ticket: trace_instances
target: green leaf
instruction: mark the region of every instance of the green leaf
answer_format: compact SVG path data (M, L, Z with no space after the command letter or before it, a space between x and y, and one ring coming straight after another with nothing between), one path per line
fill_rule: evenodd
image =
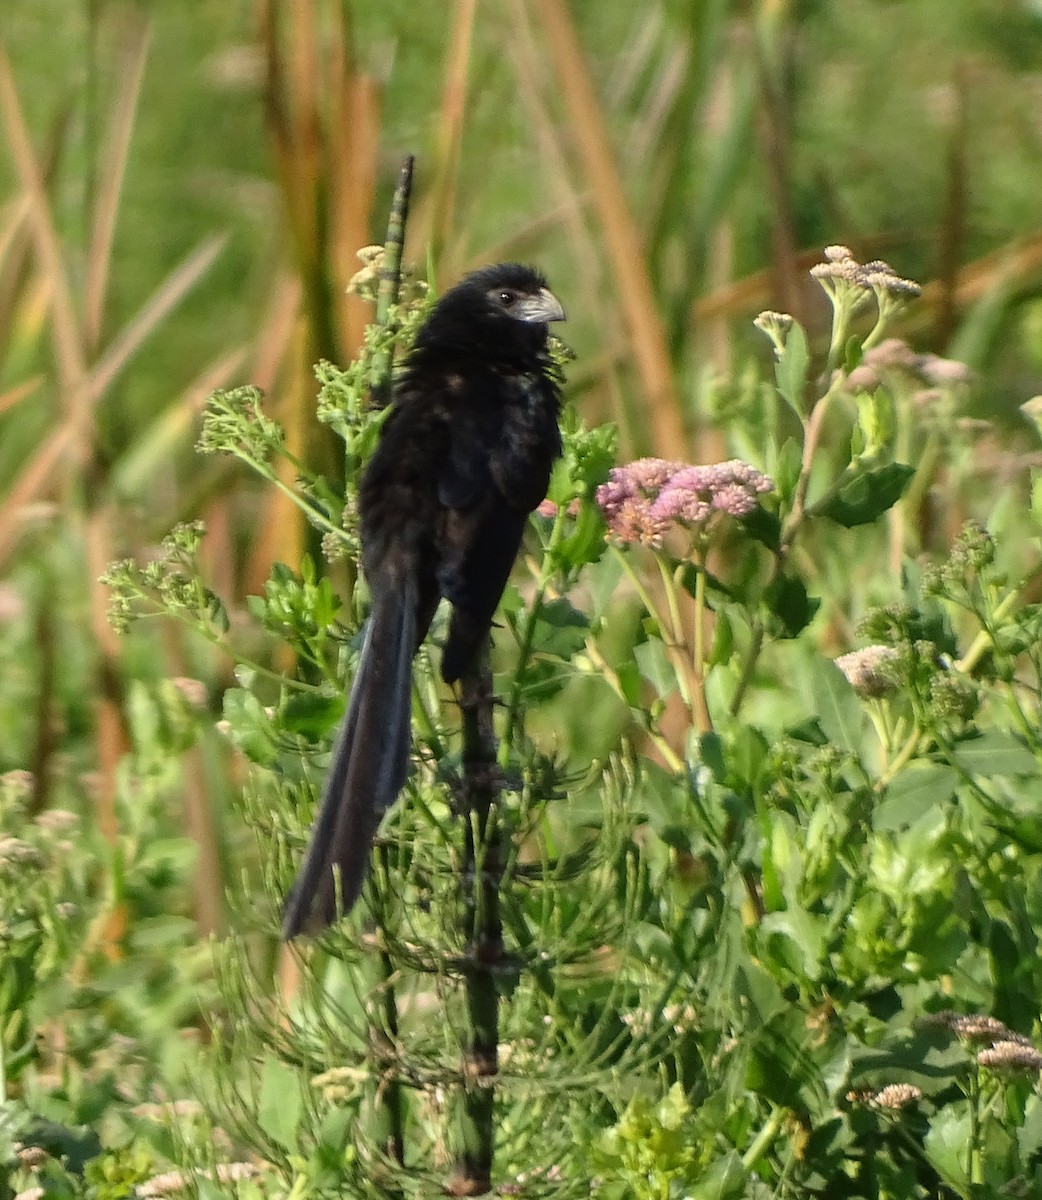
M785 348L776 365L776 375L778 391L801 420L805 417L805 392L809 362L809 351L806 337L800 323L794 322L789 331L785 344Z
M297 1147L297 1131L302 1105L298 1074L277 1060L272 1058L265 1061L262 1071L257 1113L257 1121L266 1134L280 1146L293 1152Z
M847 340L844 350L844 369L847 375L860 365L864 356L863 339L856 335L851 335Z
M952 760L970 774L988 777L1035 775L1042 773L1042 766L1028 748L1010 733L996 729L958 745L952 754Z
M749 536L772 551L776 551L780 548L781 525L780 519L777 515L757 505L750 513L740 519L739 524Z
M798 908L792 908L782 911L768 913L762 920L758 928L759 958L766 963L774 962L778 966L789 971L795 979L802 982L806 980L816 981L820 977L824 946L825 923L823 919Z
M745 1195L748 1174L737 1151L729 1150L725 1156L713 1162L708 1169L701 1173L697 1183L684 1189L683 1194L693 1200L736 1200Z
M801 473L803 452L800 443L794 438L790 437L785 441L777 455L772 474L777 494L785 508L790 505Z
M641 675L652 684L661 698L673 693L677 686L676 674L667 657L665 648L662 642L656 638L652 638L634 647L634 656Z
M772 633L776 636L787 639L794 638L808 626L813 619L821 603L819 599L810 597L802 580L798 576L779 574L764 591L763 603L774 619Z
M298 693L293 694L283 707L280 714L282 725L287 731L298 734L312 741L318 741L330 731L342 717L344 710L344 698L312 692Z
M554 556L554 562L561 567L574 569L598 562L604 555L607 545L605 538L606 525L600 509L592 502L582 501L574 521L574 527L557 545Z
M532 650L541 655L548 655L568 661L585 645L589 624L589 618L564 598L544 602L539 610Z
M708 661L710 667L726 664L731 658L735 651L736 640L732 621L726 611L718 611L713 634L713 640Z
M819 504L812 507L812 513L826 517L847 528L871 523L895 504L915 474L915 467L895 462L882 467L860 473L846 483L835 493Z
M1042 1148L1042 1100L1036 1093L1028 1097L1026 1104L1024 1120L1017 1133L1017 1138L1020 1155L1025 1162L1036 1156Z
M862 744L862 732L865 720L865 714L854 690L841 671L831 660L822 657L815 660L811 668L810 682L814 708L821 728L833 745L854 755L859 754Z
M618 586L623 574L624 569L621 557L614 553L605 556L588 568L583 577L586 589L590 597L592 618L597 619L604 615L614 603Z
M277 746L273 725L260 702L253 694L243 689L228 689L224 696L223 710L230 738L251 761L263 766L272 766L277 760Z
M951 800L959 780L959 772L949 765L934 763L912 763L898 774L886 788L885 798L873 814L873 827L878 831L892 831L911 826L932 809Z
M967 1185L966 1165L969 1160L969 1144L971 1121L965 1102L946 1106L938 1111L930 1122L930 1127L924 1139L924 1146L928 1158L941 1176L953 1186L961 1189Z
M858 420L855 430L860 445L852 445L852 456L856 458L863 453L868 458L880 456L892 446L896 430L896 420L893 401L886 389L879 388L870 393L861 393L857 396Z

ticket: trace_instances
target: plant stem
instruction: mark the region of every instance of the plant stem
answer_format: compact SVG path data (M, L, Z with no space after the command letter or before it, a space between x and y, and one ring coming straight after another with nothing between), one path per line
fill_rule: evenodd
M399 300L401 263L411 193L414 157L407 154L403 160L392 202L385 239L385 249L378 288L375 323L382 328L393 333L392 313ZM385 348L373 359L371 379L371 395L373 407L383 407L389 402L394 349L394 339L388 341Z
M373 1139L391 1161L404 1165L404 1103L397 1062L398 1014L394 965L384 946L382 917L378 906L375 914L377 951L362 965L372 985L367 1003L369 1055L375 1078L375 1094L370 1129ZM403 163L388 219L384 261L379 285L376 322L383 329L390 330L393 311L399 297L401 256L411 190L413 158L407 155ZM390 397L394 344L389 339L385 352L375 359L370 380L373 405L385 404ZM388 1195L400 1195L400 1189L389 1181L383 1181ZM380 1014L371 1013L370 1004L374 994L379 998Z
M372 1100L367 1133L382 1154L399 1165L404 1164L404 1100L398 1076L398 1018L394 966L377 932L371 940L377 944L360 960L367 987L367 1052ZM377 1164L374 1174L378 1174L380 1184L387 1195L401 1195L400 1191Z
M505 765L512 749L535 631L546 595L556 558L555 552L564 534L565 524L565 512L558 510L543 555L536 580L536 591L526 616L521 638L517 665L512 682L507 708L507 715L500 753L500 762Z
M774 1108L764 1125L743 1154L742 1159L743 1168L750 1173L757 1162L763 1155L780 1130L785 1118L784 1109Z
M497 976L507 967L498 898L504 872L503 835L499 820L500 777L493 721L493 684L485 653L460 682L463 749L462 811L466 832L465 856L461 884L463 895L465 950L463 970L468 1030L461 1063L462 1093L459 1119L460 1143L448 1190L451 1195L481 1195L491 1190L494 1146L494 1082L498 1073L499 1003Z

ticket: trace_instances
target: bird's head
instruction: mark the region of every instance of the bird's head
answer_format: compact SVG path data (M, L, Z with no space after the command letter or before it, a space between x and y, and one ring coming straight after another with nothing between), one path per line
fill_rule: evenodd
M417 338L416 345L471 350L494 357L515 358L545 349L549 323L566 319L564 309L548 287L545 278L532 268L514 262L482 268L467 275L438 300Z

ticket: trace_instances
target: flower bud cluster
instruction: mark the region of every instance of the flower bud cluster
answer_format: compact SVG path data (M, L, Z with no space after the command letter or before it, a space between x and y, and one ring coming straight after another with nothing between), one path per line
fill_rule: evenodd
M742 460L706 465L690 465L671 460L644 458L611 470L608 481L598 488L596 498L607 522L610 536L623 543L640 543L660 547L666 534L676 527L702 532L716 514L738 518L746 516L755 508L758 496L774 489L773 481Z

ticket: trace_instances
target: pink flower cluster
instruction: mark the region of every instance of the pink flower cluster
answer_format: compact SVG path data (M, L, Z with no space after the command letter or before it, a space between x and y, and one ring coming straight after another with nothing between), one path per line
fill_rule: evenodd
M773 490L773 482L741 459L710 465L689 465L681 462L654 458L643 458L612 470L606 483L598 488L596 498L607 522L610 536L624 543L639 543L658 546L672 527L703 528L716 512L742 518L753 510L758 495Z

